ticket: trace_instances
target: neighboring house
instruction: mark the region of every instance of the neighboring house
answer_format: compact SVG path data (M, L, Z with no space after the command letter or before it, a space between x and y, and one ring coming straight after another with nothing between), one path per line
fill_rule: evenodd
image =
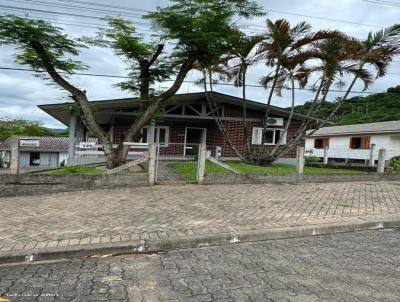
M19 140L19 162L21 167L37 166L44 167L56 167L67 160L68 152L68 138L64 137L47 137L25 136L13 136L0 143L0 153L4 167L8 167L10 160L10 153L13 145Z
M315 132L311 137L306 139L305 149L308 156L313 156L324 157L324 148L328 148L328 156L330 159L349 160L370 160L371 157L374 162L378 159L379 149L387 149L387 160L395 156L400 155L400 121L390 121L386 122L349 125L328 127L322 128Z
M235 158L234 154L226 142L215 121L211 110L207 103L204 93L177 94L168 101L164 113L157 117L155 126L144 127L142 138L139 143L157 142L161 145L160 154L165 155L185 157L191 156L196 152L194 146L201 143L205 143L214 156L225 158ZM123 141L123 134L138 114L140 102L137 98L91 101L91 103L95 109L95 117L104 129L110 132L114 144ZM243 132L242 99L224 94L213 92L212 97L216 104L223 123L234 145L240 150L245 150L245 141ZM69 150L71 157L75 156L76 146L88 140L88 132L84 125L74 113L74 107L72 103L42 105L38 107L70 128L70 146ZM295 114L288 132L287 137L280 139L289 114L288 110L272 106L266 140L267 148L273 148L279 141L282 145L293 136L304 118L303 114ZM261 147L263 121L266 104L247 100L247 117L250 140L253 149ZM295 157L295 150L286 156L290 159Z

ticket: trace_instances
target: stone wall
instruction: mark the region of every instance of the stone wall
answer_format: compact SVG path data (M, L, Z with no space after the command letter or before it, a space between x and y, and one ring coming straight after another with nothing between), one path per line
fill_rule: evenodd
M334 182L370 181L381 181L385 180L392 181L400 181L400 174L386 174L368 173L346 174L305 174L301 175L293 173L294 174L214 174L206 175L204 184L250 184L273 183L311 183Z
M18 176L7 174L0 174L0 197L13 196L42 194L82 190L105 189L127 187L133 187L148 186L148 173L127 173L125 174L115 174L111 175L101 174L71 174L57 175L35 174L22 174Z

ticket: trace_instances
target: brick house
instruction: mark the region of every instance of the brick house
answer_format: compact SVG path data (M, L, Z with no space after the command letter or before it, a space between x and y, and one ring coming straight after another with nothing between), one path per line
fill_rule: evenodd
M156 142L161 145L161 154L185 157L195 152L193 146L204 142L213 155L218 155L224 158L233 158L234 154L227 144L214 119L210 108L207 104L204 93L189 93L187 94L179 94L171 98L168 102L163 113L157 116L154 126L144 128L140 143ZM139 112L139 102L133 98L96 101L91 102L95 109L95 117L105 130L109 130L114 143L119 143L123 138L124 133ZM245 146L242 115L242 99L229 95L213 92L212 98L216 104L223 123L234 145L240 150L244 150ZM88 132L74 113L72 103L53 104L42 105L38 107L70 128L70 147L69 152L71 156L75 149L75 145L82 142L88 141ZM248 100L247 105L247 119L249 138L253 149L261 146L263 120L266 104ZM279 141L289 114L288 110L279 107L271 106L268 130L266 137L266 144L273 148ZM295 113L287 136L281 140L282 144L292 138L305 116ZM287 155L287 159L295 158L295 151Z

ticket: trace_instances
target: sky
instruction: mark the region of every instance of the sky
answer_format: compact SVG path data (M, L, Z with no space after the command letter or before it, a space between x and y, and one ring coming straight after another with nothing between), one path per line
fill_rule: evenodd
M250 34L259 34L263 32L266 17L272 20L285 18L292 24L302 21L310 22L314 30L325 29L337 29L362 40L368 33L396 23L400 23L400 0L395 0L399 5L384 5L381 0L303 0L258 0L259 4L266 10L267 16L250 20L240 19L234 20L243 30ZM138 31L147 36L151 31L145 20L139 18L145 11L154 9L158 6L167 6L170 2L166 0L115 0L111 2L104 0L75 0L71 2L67 0L3 0L0 4L0 14L10 13L21 16L25 14L32 18L45 19L64 29L67 34L75 38L82 36L92 36L96 33L98 26L103 24L99 18L107 15L130 14L122 16L136 22ZM65 128L63 125L39 109L37 105L69 101L68 95L57 87L27 71L0 70L0 118L19 118L38 121L51 128ZM90 67L89 73L125 76L127 65L109 49L92 47L81 52L79 59ZM132 97L133 95L114 87L120 80L114 78L79 76L75 75L70 78L72 83L87 91L90 100ZM383 92L389 87L400 85L400 56L392 64L386 77L378 79L368 88L368 92ZM14 62L15 49L9 46L0 46L0 67L27 68ZM247 83L257 85L261 77L270 71L261 63L249 70ZM252 87L247 90L248 99L266 103L268 92L262 88ZM215 85L215 91L237 96L241 96L241 89L225 85ZM273 105L284 107L289 106L290 98L289 91L284 91L282 97L274 96ZM202 88L193 83L185 83L178 93L199 92ZM296 103L301 104L313 97L310 91L297 91ZM190 71L186 80L194 81L199 79L199 73ZM331 93L328 98L333 101L340 93ZM162 83L156 88L167 88L169 83ZM359 83L353 91L361 91L363 87ZM113 8L102 6L102 4L115 6ZM119 7L130 7L130 9L116 9ZM98 8L104 11L93 11Z

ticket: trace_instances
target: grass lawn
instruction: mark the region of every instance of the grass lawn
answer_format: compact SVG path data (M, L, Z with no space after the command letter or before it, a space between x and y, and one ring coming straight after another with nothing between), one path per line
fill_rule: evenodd
M295 166L286 164L280 164L276 163L271 166L267 167L248 164L237 161L228 161L224 163L229 165L233 168L243 173L262 174L289 174L297 172ZM361 172L348 169L335 169L331 168L309 167L307 165L304 169L304 174L327 174L344 173L348 174L357 173Z
M171 168L176 172L182 176L185 180L190 181L196 181L197 163L198 162L181 162L179 163L172 163L168 165ZM206 162L205 174L224 174L231 173L231 172L211 162L207 161Z
M71 167L65 167L60 169L44 172L47 174L98 174L102 173L107 169L91 166L73 166Z

